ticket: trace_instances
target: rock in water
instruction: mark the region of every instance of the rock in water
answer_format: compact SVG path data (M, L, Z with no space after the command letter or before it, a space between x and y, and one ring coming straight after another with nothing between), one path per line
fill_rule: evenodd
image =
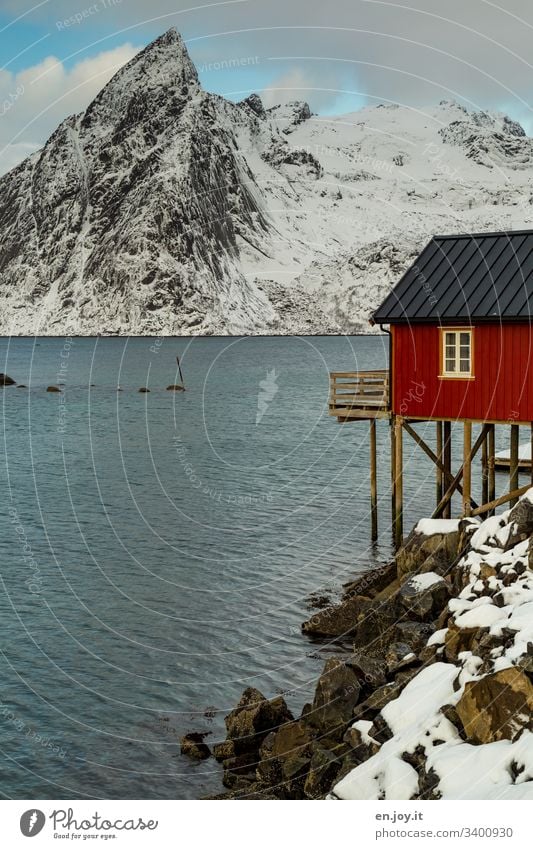
M48 386L46 390L47 393L61 393L62 390L57 386Z
M225 719L228 739L232 741L237 754L252 750L257 751L264 737L271 731L277 730L279 726L294 719L282 696L268 701L259 690L249 687L244 691L237 706Z
M12 379L12 378L5 374L1 373L0 376L0 386L10 386L15 385L16 381Z
M525 673L515 668L511 667L486 676L476 681L471 681L466 684L464 692L456 707L457 714L461 720L468 740L477 744L490 743L500 740L514 740L526 728L531 728L533 721L533 684Z
M149 392L152 391L145 387L143 387L138 390L139 393L151 393Z
M185 391L184 387L180 385L171 385L167 386L167 391L171 391L178 392Z
M183 736L180 741L180 746L181 754L186 756L194 760L204 760L210 757L211 755L210 749L204 741L204 734L197 732L190 732Z

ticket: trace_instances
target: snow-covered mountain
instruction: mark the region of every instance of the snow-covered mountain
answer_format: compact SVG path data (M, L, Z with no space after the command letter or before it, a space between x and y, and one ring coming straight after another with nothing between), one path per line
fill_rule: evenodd
M304 102L265 109L256 94L237 104L203 91L181 36L171 29L121 69L84 113L64 121L44 147L0 180L0 333L80 334L307 333L367 330L366 318L432 233L533 226L533 142L517 124L504 116L470 111L448 101L425 110L380 105L335 118L314 116Z

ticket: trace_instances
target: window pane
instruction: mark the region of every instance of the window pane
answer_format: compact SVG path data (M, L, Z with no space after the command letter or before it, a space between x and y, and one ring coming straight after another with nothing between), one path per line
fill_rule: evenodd
M455 369L455 360L453 359L451 360L447 359L446 362L445 368L446 372L451 372L453 373Z
M470 348L467 346L461 346L460 351L460 357L463 359L469 359L470 357Z
M460 344L463 345L470 345L470 333L460 333Z
M456 353L454 347L446 346L446 358L454 358Z
M469 360L461 360L460 365L460 371L463 373L469 373L470 371L470 364Z
M455 335L455 333L446 333L445 336L445 342L447 346L450 345L455 346L456 342Z

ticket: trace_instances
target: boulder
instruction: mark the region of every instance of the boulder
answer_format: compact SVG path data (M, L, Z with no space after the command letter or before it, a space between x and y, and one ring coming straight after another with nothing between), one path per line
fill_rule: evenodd
M331 658L326 663L316 688L312 712L308 717L308 721L321 730L331 736L342 736L352 717L353 710L358 702L361 686L357 673L343 662L335 658Z
M244 691L237 706L225 719L228 739L232 740L237 754L248 751L257 751L262 741L270 731L275 730L284 723L292 721L293 717L282 696L268 701L262 693L254 688L249 687Z
M180 746L181 754L195 760L204 760L210 757L211 755L210 749L204 741L204 734L196 732L190 732L182 737L180 741Z
M396 642L391 644L385 655L387 666L389 673L393 673L407 666L413 665L418 660L416 655L411 646L405 643Z
M478 744L491 743L500 740L514 740L524 728L531 728L533 713L533 685L527 675L513 666L499 671L474 681L467 682L462 696L455 707L464 729L468 741Z
M365 610L361 610L358 616L356 626L353 632L354 650L362 650L372 657L382 658L391 641L395 639L397 625L402 618L403 612L399 607L396 598L392 598L381 601L374 601L369 603Z
M150 391L148 388L144 387L143 387L138 390L139 393L149 393Z
M316 799L324 796L328 793L338 774L341 767L341 761L331 750L321 747L317 747L314 752L311 759L307 776L304 786L304 791L307 798Z
M445 567L450 565L457 558L460 533L456 523L450 520L449 531L428 534L419 532L418 527L425 527L419 523L413 530L403 546L396 555L396 562L398 577L402 578L413 572L419 573L431 570L436 557L439 565L437 570L441 572ZM434 527L447 528L443 521ZM425 563L431 556L432 560L425 566Z
M167 391L169 391L180 392L185 391L184 387L181 385L171 385L167 386Z
M445 636L445 654L447 661L456 662L460 653L464 651L471 651L472 645L475 637L479 640L481 636L480 629L476 627L466 628L460 628L453 620L449 622L448 629Z
M369 599L361 596L356 596L348 598L339 604L316 612L310 619L303 623L302 630L307 635L319 637L337 637L348 636L355 630L359 618L365 613L370 603Z
M358 651L348 657L345 662L347 666L356 673L361 684L362 688L367 687L370 689L374 689L386 683L387 677L387 669L385 659L370 656L362 651Z
M430 620L438 616L447 604L451 594L450 585L441 577L431 572L418 575L412 575L402 585L398 594L399 603L409 615L422 620Z
M398 697L401 691L401 684L397 682L390 682L375 690L367 699L365 703L371 710L380 711L387 704L394 699Z
M435 624L408 620L397 625L397 634L399 641L407 644L417 654L424 649L429 639L436 629Z
M512 525L510 536L506 545L506 549L510 548L517 544L520 540L529 537L533 534L533 503L527 498L522 498L511 510L508 519L508 523Z
M6 374L0 373L0 386L11 386L16 384L16 381L14 380Z
M225 741L218 743L213 746L213 755L218 762L222 762L230 758L235 757L236 753L235 748L235 744L233 740L225 740Z
M397 576L396 563L393 561L389 563L367 571L357 579L343 585L344 591L346 597L353 596L364 596L372 598L378 593L380 593L396 580Z
M55 386L51 385L53 386L48 386L46 390L47 393L59 393L63 390L57 386Z
M256 769L258 760L258 756L257 752L248 752L237 755L222 762L224 772L222 781L225 787L232 789L236 789L246 787L256 781Z

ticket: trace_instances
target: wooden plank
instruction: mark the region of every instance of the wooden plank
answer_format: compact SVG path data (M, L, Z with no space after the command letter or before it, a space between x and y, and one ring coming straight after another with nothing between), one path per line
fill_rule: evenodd
M490 512L499 506L508 502L513 499L517 500L529 490L530 486L528 485L520 488L512 492L507 493L494 500L493 501L479 507L472 511L471 516L475 516Z

